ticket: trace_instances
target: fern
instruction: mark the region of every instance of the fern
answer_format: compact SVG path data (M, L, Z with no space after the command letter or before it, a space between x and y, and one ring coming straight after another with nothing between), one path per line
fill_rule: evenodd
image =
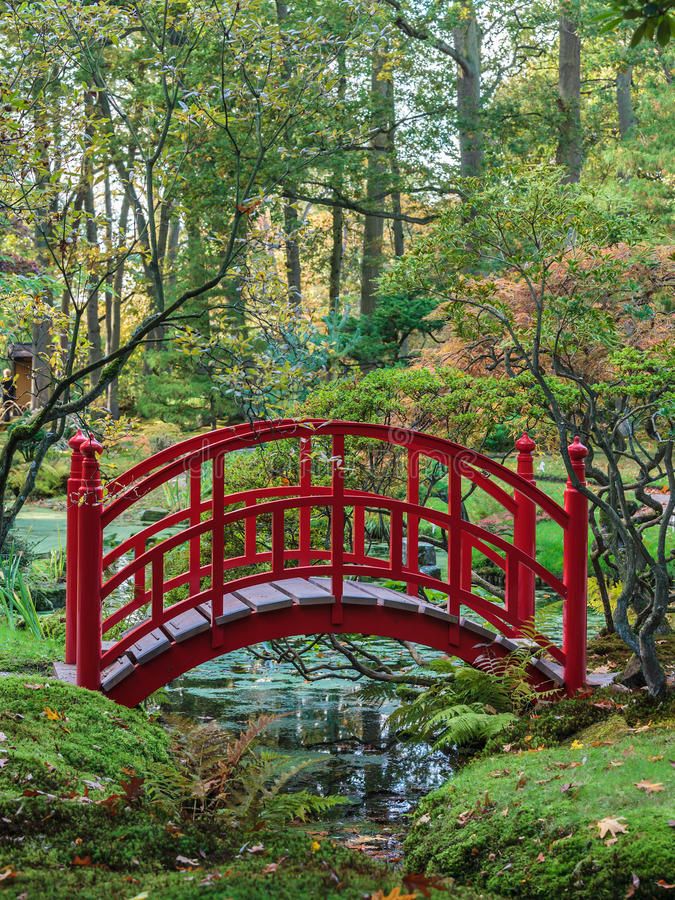
M259 751L255 745L261 735L280 716L264 715L250 722L245 731L233 738L215 723L200 725L188 720L172 719L177 753L183 764L183 772L173 778L168 771L156 770L145 789L151 799L159 803L182 806L183 812L198 815L219 815L244 828L254 828L261 824L282 823L296 818L304 820L311 815L322 812L344 801L340 798L319 796L306 791L286 792L288 785L301 771L324 760L323 756L308 757L302 760L263 749Z

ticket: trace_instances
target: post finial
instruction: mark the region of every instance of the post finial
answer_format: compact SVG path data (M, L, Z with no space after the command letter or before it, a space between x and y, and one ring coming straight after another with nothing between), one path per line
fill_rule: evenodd
M573 462L582 461L585 459L589 452L587 447L581 443L579 435L575 435L572 443L568 447L569 456Z
M532 453L536 447L536 443L529 435L527 431L523 431L522 436L515 441L515 446L518 451L522 453Z
M97 455L103 453L103 446L91 433L89 437L84 439L80 446L80 452L86 457L90 459L95 459Z
M79 428L76 432L68 441L68 445L71 450L75 453L80 453L82 445L87 439L86 435Z

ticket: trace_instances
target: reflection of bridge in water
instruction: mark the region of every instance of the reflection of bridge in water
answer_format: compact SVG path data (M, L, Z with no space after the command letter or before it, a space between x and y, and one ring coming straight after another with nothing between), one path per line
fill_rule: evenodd
M104 500L97 457L102 446L80 434L71 440L73 458L69 492L67 560L68 574L66 667L60 670L86 688L101 689L117 701L131 706L192 667L232 650L267 640L317 633L362 633L419 643L444 651L476 666L521 648L531 652L528 673L535 687L563 686L571 694L585 682L587 542L587 502L569 480L563 509L535 486L532 465L533 442L526 434L518 440L518 473L489 458L430 435L378 425L319 420L283 421L243 424L197 436L153 455L110 483ZM297 459L297 482L226 493L225 458L233 453L286 441L289 459ZM103 534L123 512L160 487L181 477L188 480L186 508L171 512L103 554ZM395 497L350 485L351 469L344 461L378 450L405 456L405 496ZM463 488L485 491L509 514L511 535L499 536L462 518ZM536 579L562 599L564 618L562 646L556 646L536 630L534 600ZM536 522L538 510L560 526L565 558L562 580L537 561ZM430 523L447 536L448 579L418 566L420 522ZM473 560L482 554L504 572L504 600L479 595L472 585ZM420 503L420 485L429 462L447 468L448 508L442 511ZM366 517L374 512L389 518L389 555L385 560L372 554L367 544ZM577 477L583 482L586 450L576 438L569 451ZM238 525L243 533L241 552L227 556L225 532ZM102 620L104 604L130 584L123 602ZM443 595L442 605L424 598L426 590ZM262 527L269 527L270 541L261 547ZM329 524L321 541L317 516ZM325 485L316 476L322 466L326 471ZM403 585L396 591L382 581ZM476 616L497 632L475 622Z

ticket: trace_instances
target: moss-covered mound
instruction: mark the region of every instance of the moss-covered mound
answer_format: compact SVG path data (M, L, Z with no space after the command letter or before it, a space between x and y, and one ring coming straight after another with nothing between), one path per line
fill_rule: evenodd
M247 900L269 897L296 899L369 897L401 885L400 876L362 854L338 846L299 829L262 830L252 834L237 833L214 816L193 818L188 808L166 801L173 782L181 780L181 767L173 756L167 732L140 711L121 708L101 695L38 676L0 677L0 892L9 897L66 898L190 898L198 894ZM474 897L469 890L461 896Z
M461 883L497 896L530 898L577 897L612 900L626 896L652 897L667 896L663 885L673 881L673 862L675 805L673 801L672 766L675 750L675 738L667 720L631 728L618 712L581 732L574 739L556 748L509 752L471 762L450 783L424 800L406 842L407 867L456 877Z

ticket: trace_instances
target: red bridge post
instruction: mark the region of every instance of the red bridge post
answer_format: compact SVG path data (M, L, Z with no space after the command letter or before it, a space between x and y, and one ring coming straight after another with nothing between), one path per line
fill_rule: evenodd
M534 502L516 490L515 495L517 509L514 519L514 545L533 559L536 553L536 508ZM533 625L535 612L535 576L533 570L521 565L519 574L517 596L517 617L521 625ZM534 486L533 455L536 445L532 438L525 432L516 440L515 445L518 451L517 460L517 474Z
M564 498L564 504L569 520L564 537L564 565L563 580L567 590L567 595L563 604L563 649L565 656L565 683L568 694L572 695L585 684L586 676L588 527L588 500L574 485L572 478L568 477ZM585 458L589 452L576 435L568 450L572 467L581 485L585 485Z
M91 436L83 442L80 449L83 457L81 486L77 511L77 532L78 538L77 573L77 685L97 691L100 686L101 636L101 608L102 536L101 519L103 495L97 454L102 453L102 445Z
M77 541L78 501L82 475L82 455L80 449L87 437L79 430L67 441L72 452L69 477L67 483L66 512L66 620L65 663L71 665L76 662L77 632Z

